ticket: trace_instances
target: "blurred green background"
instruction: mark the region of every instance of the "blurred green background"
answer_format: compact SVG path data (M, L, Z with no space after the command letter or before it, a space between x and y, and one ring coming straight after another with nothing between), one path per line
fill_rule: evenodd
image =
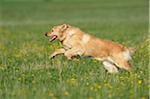
M0 0L0 95L1 99L48 99L46 98L55 99L148 99L149 96L148 91L149 87L148 72L149 55L148 50L149 41L148 36L148 0ZM137 50L133 57L134 71L130 73L122 70L117 75L110 75L105 71L101 62L86 58L80 58L76 60L68 61L62 54L53 60L48 59L48 55L61 46L59 42L49 43L47 38L44 37L44 33L50 30L54 26L63 23L67 23L80 28L84 31L92 35L94 35L100 38L109 39L120 43L130 47L135 47Z

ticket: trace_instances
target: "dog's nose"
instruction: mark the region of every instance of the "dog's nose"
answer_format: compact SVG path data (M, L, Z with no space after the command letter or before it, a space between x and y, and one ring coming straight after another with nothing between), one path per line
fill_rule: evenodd
M47 36L47 32L46 31L45 36Z

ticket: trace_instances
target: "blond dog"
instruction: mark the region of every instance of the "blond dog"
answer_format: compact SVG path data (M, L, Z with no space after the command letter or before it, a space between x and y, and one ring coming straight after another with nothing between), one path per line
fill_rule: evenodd
M53 41L57 39L60 41L63 46L62 48L58 49L53 53L51 54L50 58L52 58L59 54L63 54L69 59L70 59L74 56L90 56L97 60L102 61L105 69L110 73L116 73L118 72L118 68L121 68L130 71L132 67L130 63L129 64L129 60L131 60L131 53L135 50L126 47L120 44L107 40L99 39L86 33L81 31L80 29L67 24L61 24L63 25L54 26L51 31L46 33L45 36L50 37L50 41Z

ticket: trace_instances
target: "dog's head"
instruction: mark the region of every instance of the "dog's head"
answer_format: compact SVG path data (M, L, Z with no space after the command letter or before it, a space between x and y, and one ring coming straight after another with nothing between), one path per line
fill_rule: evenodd
M63 25L54 26L50 32L46 32L45 35L45 36L50 37L50 41L53 41L57 39L61 41L64 40L66 35L65 32L70 26L67 24L61 24Z

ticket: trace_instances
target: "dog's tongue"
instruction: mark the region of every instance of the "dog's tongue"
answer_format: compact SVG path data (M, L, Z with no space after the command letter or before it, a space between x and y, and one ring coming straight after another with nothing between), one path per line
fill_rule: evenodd
M55 35L51 37L50 42L54 41L57 37L56 35Z

